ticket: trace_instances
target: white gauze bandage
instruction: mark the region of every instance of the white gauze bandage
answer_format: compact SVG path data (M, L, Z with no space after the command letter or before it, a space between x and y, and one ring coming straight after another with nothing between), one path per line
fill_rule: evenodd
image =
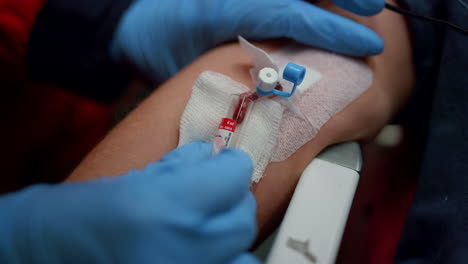
M249 91L250 89L224 75L210 71L206 71L201 74L192 88L191 96L182 116L180 124L179 146L194 141L212 142L222 118L228 117L228 113L232 113L235 105L233 102L233 95ZM238 125L236 129L236 135L235 146L247 152L253 161L254 165L254 172L251 180L256 182L261 179L266 167L271 160L271 156L275 147L283 112L283 108L278 102L268 99L256 101L249 110L248 116L245 121Z

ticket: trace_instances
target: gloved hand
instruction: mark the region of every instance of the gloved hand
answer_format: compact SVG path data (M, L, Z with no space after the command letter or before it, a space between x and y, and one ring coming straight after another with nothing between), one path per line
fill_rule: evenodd
M67 183L54 186L40 185L0 198L0 263L212 263L257 263L256 259L245 253L254 238L256 230L255 219L256 202L248 187L252 171L252 163L247 155L239 151L229 149L221 151L217 156L211 158L211 144L192 143L175 150L166 155L158 162L153 163L141 170L134 170L125 175L111 178L103 178L83 183Z
M149 79L155 81L164 81L176 73L202 53L218 44L231 40L240 35L249 39L260 39L286 37L294 39L305 44L353 56L375 55L383 50L383 42L377 34L362 25L324 10L314 5L301 0L140 0L136 0L123 17L116 31L111 49L112 57L118 62L132 65ZM336 4L350 11L366 15L375 14L384 8L384 0L335 0Z
M385 4L385 0L333 0L334 3L342 8L343 8L358 15L368 16L377 14L378 13L384 8Z

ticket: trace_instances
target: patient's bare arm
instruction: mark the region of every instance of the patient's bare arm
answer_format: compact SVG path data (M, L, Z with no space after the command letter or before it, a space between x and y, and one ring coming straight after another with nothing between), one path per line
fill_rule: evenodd
M315 139L311 140L285 161L269 164L266 173L269 175L253 188L258 204L257 218L261 234L267 232L280 221L282 214L288 203L298 179L304 168L322 149L331 144L344 141L369 137L375 134L398 110L408 97L412 83L411 53L408 34L404 20L399 16L384 11L373 18L356 18L375 30L384 38L386 45L384 53L366 60L375 73L372 87L354 102L324 125ZM111 131L101 143L93 150L67 180L75 181L84 180L106 175L119 175L133 168L142 168L149 162L156 161L163 155L176 147L178 142L179 121L190 95L192 85L202 71L211 70L222 73L253 89L248 70L251 58L236 44L228 44L207 53L160 87ZM262 48L270 52L284 45L282 40L258 44ZM343 13L330 4L325 4L328 8Z

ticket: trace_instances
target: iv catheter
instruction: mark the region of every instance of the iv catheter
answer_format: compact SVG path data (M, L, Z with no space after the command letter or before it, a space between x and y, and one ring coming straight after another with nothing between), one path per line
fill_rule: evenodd
M213 146L212 153L215 154L224 148L230 147L233 140L237 125L243 123L247 115L252 104L256 101L267 98L272 98L276 96L286 98L290 98L295 92L297 87L303 82L306 72L306 68L304 67L290 62L285 66L283 73L283 79L293 84L290 92L285 92L279 81L278 73L272 68L263 68L259 73L257 85L255 90L236 95L238 98L232 114L222 119L217 132L213 141ZM299 111L290 104L290 110L297 114L302 120L303 118L307 123L308 121Z
M293 85L290 92L286 92L279 82L279 76L275 69L267 67L261 70L258 75L258 82L254 91L247 92L239 95L239 102L233 115L233 119L235 119L238 124L242 123L246 113L249 103L264 98L271 98L275 96L286 98L290 98L295 93L296 89L303 81L305 77L306 71L305 67L289 62L286 66L283 72L283 79L292 83ZM308 120L299 113L296 109L295 114L306 121Z

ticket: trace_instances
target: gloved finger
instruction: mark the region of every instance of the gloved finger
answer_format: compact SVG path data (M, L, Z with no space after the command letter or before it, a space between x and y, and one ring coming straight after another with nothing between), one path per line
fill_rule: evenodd
M290 14L286 10L281 13L284 16L288 15L289 23L280 23L279 26L284 25L283 29L287 36L306 44L348 55L355 56L365 56L379 54L383 48L383 41L377 34L368 28L349 19L332 13L316 6L302 1L294 1L290 8L291 10Z
M153 179L160 179L160 177L153 177L163 175L171 177L167 172L167 170L172 170L181 167L190 167L208 159L212 157L212 143L192 142L177 148L164 155L159 161L150 163L140 171L138 170L131 170L121 177L126 180L134 180L138 176L145 178L149 176ZM145 185L150 184L147 181Z
M242 201L230 210L218 215L210 220L209 228L211 232L218 234L225 234L223 239L224 243L228 243L232 244L231 249L236 249L236 245L242 245L238 250L241 250L249 248L254 239L257 232L256 211L257 213L257 202L252 192L248 192Z
M276 0L277 4L273 7L264 6L265 9L269 8L268 12L262 16L252 10L251 12L244 11L245 15L238 25L234 29L232 21L225 20L225 24L221 25L223 30L220 34L224 34L224 40L231 39L233 34L239 34L245 37L255 39L261 39L281 37L288 37L304 44L352 56L366 56L378 54L383 50L383 41L377 34L368 28L347 18L334 14L309 3L298 0L288 1ZM231 19L238 20L237 16L230 15ZM271 6L276 1L269 1Z
M359 15L368 16L374 15L380 12L384 8L385 2L384 0L333 0L334 3L342 8Z
M250 157L243 151L232 149L224 149L211 159L205 162L199 164L190 169L191 171L186 173L184 178L185 182L184 185L189 187L184 192L192 198L185 201L190 204L190 208L196 208L206 213L211 214L226 210L240 202L250 190L249 189L253 167ZM190 173L198 176L196 177L190 176Z
M160 162L180 162L184 163L184 166L199 162L199 161L204 160L211 158L212 154L212 144L210 143L197 142L193 142L179 147L164 155L160 160Z
M256 222L256 201L254 196L250 191L244 196L243 200L237 203L235 207L231 207L229 211L224 212L211 218L206 218L209 223L207 231L217 234L223 234L224 238L219 238L224 240L224 244L229 243L233 245L229 250L235 249L236 245L242 245L244 242L244 247L238 248L239 250L248 248L255 237L257 229ZM241 241L237 241L240 237Z
M203 234L209 234L213 241L223 241L222 245L213 244L212 248L221 256L227 256L241 252L250 248L256 236L257 231L256 218L256 202L252 193L248 193L243 200L234 207L227 211L222 212L222 213L205 217L205 223L203 227ZM216 263L226 263L220 259L213 262Z
M260 263L252 254L246 253L235 258L230 264L260 264Z

